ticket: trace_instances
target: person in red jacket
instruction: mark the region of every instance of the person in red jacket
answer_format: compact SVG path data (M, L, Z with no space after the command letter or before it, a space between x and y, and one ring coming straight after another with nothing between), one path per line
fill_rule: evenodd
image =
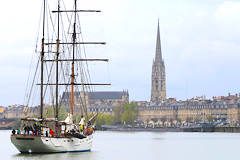
M54 134L54 133L52 129L50 129L50 134L53 138Z

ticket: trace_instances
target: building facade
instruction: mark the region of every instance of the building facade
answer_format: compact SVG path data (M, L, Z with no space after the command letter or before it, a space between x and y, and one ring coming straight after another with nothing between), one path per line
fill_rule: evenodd
M148 121L154 118L171 121L175 120L189 122L197 122L216 121L220 120L223 121L227 121L236 122L240 123L240 95L229 95L227 96L214 97L210 100L205 100L199 99L199 97L185 101L174 101L173 99L167 103L164 103L160 105L156 105L140 106L138 119L144 121Z
M198 122L215 121L219 120L223 121L240 122L240 104L235 104L231 105L194 105L186 106L188 105L178 106L157 106L145 107L141 107L139 111L139 115L138 119L142 121L148 121L154 118L156 118L162 120L174 121L175 120L179 121L192 122Z
M4 107L2 110L0 107L0 118L7 119L20 118L29 117L38 116L40 111L39 108L39 106L33 107L29 107L21 105L10 105L12 106Z
M165 69L165 65L162 56L161 45L160 34L159 23L158 21L157 36L156 44L155 59L153 60L152 69L152 79L151 84L152 82L151 89L151 103L159 104L160 103L166 99L166 82Z
M83 101L83 97L85 97L86 103L87 106L90 107L122 107L124 104L129 102L129 95L128 91L100 91L96 92L89 92L85 93L85 96L83 95L84 93L82 92L74 92L74 99L76 106L80 106ZM64 92L61 99L61 105L70 106L70 92Z

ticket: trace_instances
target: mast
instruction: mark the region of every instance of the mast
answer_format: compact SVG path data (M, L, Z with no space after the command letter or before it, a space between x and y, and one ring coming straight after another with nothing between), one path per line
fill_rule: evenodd
M73 47L72 60L72 67L71 82L71 103L70 114L73 115L74 107L74 83L75 79L74 70L75 52L76 40L76 22L77 6L77 0L74 0L74 17L73 32L72 36L73 44L72 43Z
M46 0L44 0L43 16L43 31L41 48L41 52L40 56L41 60L41 79L40 94L40 119L43 119L43 77L44 61L44 45L45 29L45 16Z
M56 62L56 112L55 117L57 122L58 120L58 80L59 76L58 75L58 69L59 71L58 66L59 62L58 64L59 52L59 45L60 39L59 41L60 31L60 12L58 12L57 21L58 25L57 23L57 33L56 48L56 60L55 58ZM58 11L60 11L60 0L58 0Z
M73 115L74 109L74 86L77 85L85 86L94 85L110 85L112 84L92 83L83 83L85 82L80 83L76 83L75 74L75 62L82 61L99 61L108 62L108 59L98 59L76 58L77 49L77 45L83 44L90 45L104 45L107 43L103 42L78 42L77 39L77 32L76 34L77 28L77 12L102 12L99 10L77 10L77 0L74 0L74 6L73 10L60 10L60 0L58 0L58 9L54 11L51 12L53 13L57 13L57 37L56 42L47 43L43 43L48 46L55 45L56 45L56 53L55 57L56 58L43 60L45 62L52 62L56 63L56 68L55 73L56 71L55 83L43 83L40 85L54 85L56 90L55 95L56 95L55 100L56 109L55 107L56 115L55 113L56 124L56 128L59 125L57 121L58 121L59 104L58 99L59 98L58 93L59 95L58 87L61 86L67 86L67 85L71 86L71 100L70 111L70 115ZM72 38L71 42L65 41L67 42L60 42L60 12L73 13L73 29ZM64 62L71 61L71 68L70 83L63 83L59 82L59 61ZM60 45L72 45L72 51L71 59L59 59L59 49Z

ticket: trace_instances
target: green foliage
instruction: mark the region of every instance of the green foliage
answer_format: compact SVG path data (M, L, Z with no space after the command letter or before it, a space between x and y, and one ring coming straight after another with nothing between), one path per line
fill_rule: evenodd
M110 115L105 115L101 113L99 113L95 119L95 120L92 121L92 123L96 122L95 123L97 129L101 128L101 125L111 125L114 121L114 117ZM81 115L80 114L76 114L73 116L73 120L74 119L76 123L79 123L81 119ZM88 113L88 117L90 118L94 115L90 113L89 115ZM85 118L86 120L86 115Z
M132 124L137 118L138 114L138 108L135 103L136 102L130 102L132 103L127 103L123 106L125 107L117 107L113 109L114 116L110 115L105 115L101 113L99 113L95 121L96 127L100 129L101 125L110 125L114 122L119 122L128 124ZM55 107L47 107L46 109L45 107L44 117L50 118L55 116ZM66 106L60 106L59 109L59 120L63 120L67 117ZM75 123L79 123L81 119L81 115L75 114L74 114L73 118L75 122ZM94 115L90 114L89 113L88 117L92 117Z
M135 102L130 102L132 103L126 103L124 106L124 110L121 118L121 122L124 124L131 124L135 121L133 120L136 120L138 115L138 111L139 111L137 106L136 106Z
M122 107L115 107L114 109L113 107L114 121L117 122L121 122L122 114L123 116L124 108Z
M75 114L73 116L73 120L75 120L75 123L79 123L81 119L81 115Z
M44 117L49 118L53 118L55 116L54 112L54 108L52 107L47 107L46 109L45 107Z
M214 116L207 116L207 118L208 122L212 122L214 118L212 117Z
M21 119L16 119L11 126L13 129L16 129L20 128L21 124Z
M59 112L58 116L60 121L65 120L66 116L67 118L66 106L59 106L59 110L58 114ZM47 107L44 113L44 117L51 118L55 117L55 107Z
M66 119L68 113L66 111L66 106L60 106L59 109L59 120L62 121Z
M113 123L114 119L114 117L110 115L105 115L101 113L99 113L96 119L96 123L95 121L96 125L96 128L100 128L102 124L103 125L111 125Z

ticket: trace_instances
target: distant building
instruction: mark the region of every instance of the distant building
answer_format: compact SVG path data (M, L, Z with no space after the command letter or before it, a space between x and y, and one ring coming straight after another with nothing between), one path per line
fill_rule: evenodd
M160 36L159 22L158 21L157 35L156 46L155 59L153 60L152 69L152 75L151 98L151 103L158 104L165 100L166 98L166 83L165 70L165 66L164 61L162 57L161 45Z
M120 107L124 105L125 103L129 102L129 95L128 91L99 91L97 92L86 92L88 93L78 92L74 92L74 99L76 106L80 105L85 102L84 101L83 98L85 93L86 104L89 107ZM62 95L61 101L61 105L71 106L70 105L70 92L64 92Z
M40 114L39 113L39 107L29 107L21 105L10 105L12 106L5 107L4 110L0 109L0 111L3 111L3 113L0 112L0 118L9 118L7 119L15 118L32 117L32 116Z
M211 100L207 99L203 96L194 98L184 101L177 101L172 98L167 100L163 103L161 105L157 105L141 106L139 112L139 120L148 121L154 118L171 121L176 120L192 122L208 121L208 119L212 119L216 121L219 120L225 121L226 120L233 122L237 122L240 123L240 97L238 94L234 95L223 96L215 97Z
M136 106L140 107L141 106L148 106L149 104L149 102L147 101L134 101L136 105Z
M2 106L0 106L0 118L4 118L4 112L5 108Z

